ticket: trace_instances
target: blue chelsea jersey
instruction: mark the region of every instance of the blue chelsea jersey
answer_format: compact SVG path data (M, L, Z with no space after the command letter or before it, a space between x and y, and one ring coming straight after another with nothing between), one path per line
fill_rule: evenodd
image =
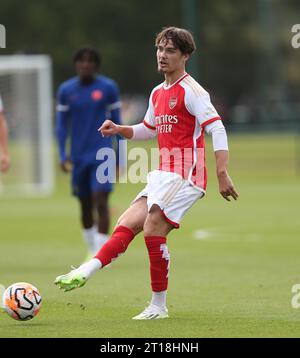
M65 144L69 131L71 136L71 158L73 162L82 161L94 162L96 159L96 154L99 149L103 147L112 147L112 137L106 137L104 139L98 129L106 119L111 119L115 124L120 124L120 106L119 91L115 82L107 77L101 75L95 77L94 81L88 84L81 83L79 78L75 77L61 84L58 90L56 131L58 139L60 156L61 161L66 160Z

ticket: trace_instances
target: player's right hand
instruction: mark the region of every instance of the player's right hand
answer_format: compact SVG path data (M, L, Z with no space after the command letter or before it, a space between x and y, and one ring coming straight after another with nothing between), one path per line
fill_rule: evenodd
M103 137L110 136L118 134L118 126L110 120L105 120L104 122L98 130L102 135Z
M62 161L60 165L63 172L68 173L70 173L72 170L72 164L71 160L67 159L63 161Z

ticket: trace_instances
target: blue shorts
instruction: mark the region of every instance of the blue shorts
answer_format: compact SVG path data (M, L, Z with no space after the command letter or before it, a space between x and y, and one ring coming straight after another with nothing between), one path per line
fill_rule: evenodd
M96 177L96 173L99 163L90 164L84 163L79 163L81 164L75 163L77 164L73 164L72 177L72 192L74 196L81 197L85 197L90 195L95 192L103 191L106 192L111 192L113 189L113 184L109 182L103 183L104 184L99 183Z

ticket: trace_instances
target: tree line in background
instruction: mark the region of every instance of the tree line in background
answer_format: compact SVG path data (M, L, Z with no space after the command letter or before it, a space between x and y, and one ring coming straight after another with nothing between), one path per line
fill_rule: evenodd
M122 93L131 94L137 93L146 95L162 79L156 70L154 39L156 34L162 27L172 25L190 28L183 13L185 0L110 0L87 0L83 2L76 2L68 0L8 0L1 3L0 22L5 25L7 34L7 49L1 49L0 54L12 54L16 53L35 54L45 53L50 55L53 61L54 89L62 81L73 75L72 56L75 50L83 45L89 44L99 48L103 56L102 72L117 80ZM222 113L226 116L226 110L241 102L251 104L250 102L269 99L271 107L273 100L300 101L300 73L299 69L300 51L291 47L291 26L299 21L300 5L299 0L246 0L239 2L232 0L194 0L194 16L196 20L193 30L197 43L196 62L199 83L213 93Z

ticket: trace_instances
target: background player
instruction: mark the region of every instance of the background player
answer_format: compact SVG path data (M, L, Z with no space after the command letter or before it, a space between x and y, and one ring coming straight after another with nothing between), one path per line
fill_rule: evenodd
M171 27L163 30L156 38L158 70L165 76L165 82L155 87L150 96L149 106L143 123L132 126L120 126L108 120L99 128L103 136L119 134L128 139L148 139L157 136L160 153L160 169L149 173L146 187L138 195L128 210L119 218L118 223L111 237L92 260L67 274L56 278L55 283L65 290L69 290L82 286L96 272L124 252L137 233L143 231L149 256L152 293L151 303L142 313L132 318L138 320L168 318L166 299L170 258L166 242L167 235L174 228L178 228L182 218L187 211L196 201L204 196L206 187L206 177L204 131L211 134L216 158L216 170L219 183L219 192L229 202L231 197L236 200L238 195L227 172L228 158L228 148L226 132L218 114L210 101L209 94L192 78L185 71L185 64L195 49L194 39L187 30Z
M0 172L4 172L8 170L10 165L10 159L8 147L8 129L6 119L4 113L3 105L2 100L0 95Z
M108 182L101 185L96 179L96 170L102 161L96 160L96 154L99 149L105 147L111 148L113 144L111 138L104 138L96 131L107 118L111 118L114 122L120 124L120 106L119 91L115 82L111 79L102 75L97 75L97 71L100 69L101 59L99 52L95 48L86 47L78 50L75 54L73 60L77 74L77 76L68 80L59 86L57 98L57 114L56 129L61 167L64 172L72 172L72 186L73 194L80 200L81 222L83 229L83 236L89 249L88 258L92 257L106 241L110 224L109 202L109 195L113 188L113 184ZM66 141L69 134L71 138L71 145L70 158L66 151ZM97 219L93 218L96 213Z

